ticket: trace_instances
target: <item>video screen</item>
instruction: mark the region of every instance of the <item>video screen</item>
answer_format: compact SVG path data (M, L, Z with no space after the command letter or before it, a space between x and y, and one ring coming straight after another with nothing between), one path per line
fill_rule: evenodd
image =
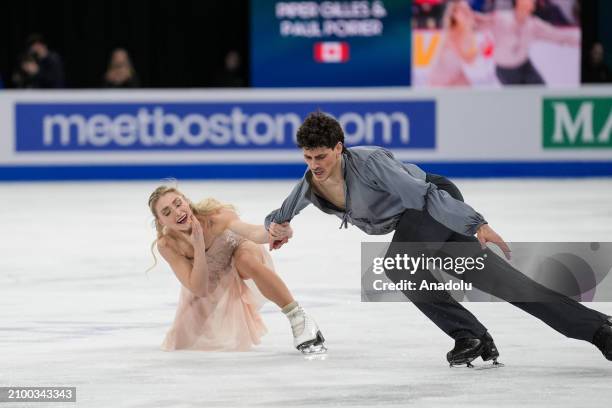
M580 81L581 32L579 2L575 0L412 0L413 48L412 84L416 87L451 87L455 86L496 87L527 84L552 86L578 86Z
M409 86L411 69L411 2L406 0L344 1L299 1L251 0L251 86L256 87L266 87Z

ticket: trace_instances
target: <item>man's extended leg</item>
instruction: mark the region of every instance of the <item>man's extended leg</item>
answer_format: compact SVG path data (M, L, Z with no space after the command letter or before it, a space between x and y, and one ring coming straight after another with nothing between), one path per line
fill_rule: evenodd
M487 248L486 270L480 271L472 271L456 277L472 283L479 289L509 302L541 320L556 330L568 337L592 342L594 334L607 320L608 316L586 307L570 298L549 289L529 278ZM470 237L457 233L453 233L446 241L465 243L465 247L461 249L462 255L484 253L475 237ZM449 180L441 176L428 174L427 181L431 181L457 199L462 200L461 194L455 185Z
M486 328L478 321L476 317L455 300L446 291L413 291L407 290L402 292L409 299L431 320L442 330L454 339L481 337L486 333ZM436 221L425 211L406 210L400 219L386 257L394 257L398 254L404 255L403 249L400 243L405 242L417 243L422 242L445 242L453 235L452 231ZM387 276L391 281L397 282L408 277L415 282L426 281L430 283L439 282L428 269L422 269L417 271L412 275L407 276L405 271L387 270ZM412 244L410 250L416 250L416 244Z
M554 329L568 337L592 342L594 334L607 320L608 316L589 308L574 300L564 295L549 289L528 277L508 263L489 249L483 251L475 238L457 234L450 239L456 242L465 242L465 248L461 248L460 252L474 254L470 256L480 256L486 253L485 269L481 271L476 270L468 271L462 275L455 275L459 278L472 283L476 288L509 302L541 320ZM472 249L468 249L470 245Z

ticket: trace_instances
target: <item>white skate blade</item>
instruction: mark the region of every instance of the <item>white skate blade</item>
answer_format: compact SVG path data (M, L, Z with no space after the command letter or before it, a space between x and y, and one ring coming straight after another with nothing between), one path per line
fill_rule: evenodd
M302 354L306 360L325 360L327 357L327 349L324 344L320 343L321 344L313 344L303 347L299 349Z
M304 360L311 361L323 361L327 359L327 353L322 353L324 354L317 354L303 355Z

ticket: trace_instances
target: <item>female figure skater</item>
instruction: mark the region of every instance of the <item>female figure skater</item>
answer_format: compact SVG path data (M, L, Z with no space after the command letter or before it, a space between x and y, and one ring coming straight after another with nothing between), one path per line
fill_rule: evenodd
M148 203L155 220L157 238L153 244L172 269L182 286L178 307L172 328L167 334L162 346L163 350L192 349L218 351L243 351L258 343L266 328L258 312L261 302L246 281L252 280L264 296L279 306L290 322L294 338L294 346L304 354L317 354L325 352L324 339L316 323L297 303L280 277L274 272L271 259L260 244L270 242L265 227L243 223L229 205L224 205L213 199L208 199L196 204L191 203L176 187L160 186L150 195Z
M430 73L428 82L430 86L466 86L470 85L470 81L464 72L464 66L470 64L475 61L478 56L478 46L475 31L475 20L471 9L468 3L464 0L448 2L443 19L444 35L436 60Z

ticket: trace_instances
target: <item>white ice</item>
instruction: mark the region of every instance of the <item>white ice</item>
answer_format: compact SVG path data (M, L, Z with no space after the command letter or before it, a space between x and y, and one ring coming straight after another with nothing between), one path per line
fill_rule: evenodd
M0 386L77 386L77 403L51 404L47 406L114 407L167 407L260 406L265 407L380 406L443 406L447 407L532 406L609 406L612 395L612 362L606 361L593 345L563 337L538 320L505 303L466 303L493 334L506 367L494 370L449 369L444 356L454 343L409 303L360 303L360 241L365 240L387 240L391 237L368 237L355 228L339 231L340 220L309 207L293 221L295 239L273 255L278 270L299 301L315 316L326 335L329 355L326 361L306 361L291 346L290 330L285 318L271 302L264 306L263 315L269 331L255 351L243 353L163 352L158 348L172 320L178 295L179 284L163 261L146 276L145 269L153 263L148 249L154 235L146 201L156 182L106 183L12 183L0 185ZM508 241L612 241L612 179L569 179L565 180L456 180L468 202L486 217L492 226ZM210 196L235 204L245 220L259 224L268 211L278 207L292 186L292 182L215 182L183 182L179 185L193 200ZM588 304L612 315L612 303ZM40 408L48 404L29 404Z

